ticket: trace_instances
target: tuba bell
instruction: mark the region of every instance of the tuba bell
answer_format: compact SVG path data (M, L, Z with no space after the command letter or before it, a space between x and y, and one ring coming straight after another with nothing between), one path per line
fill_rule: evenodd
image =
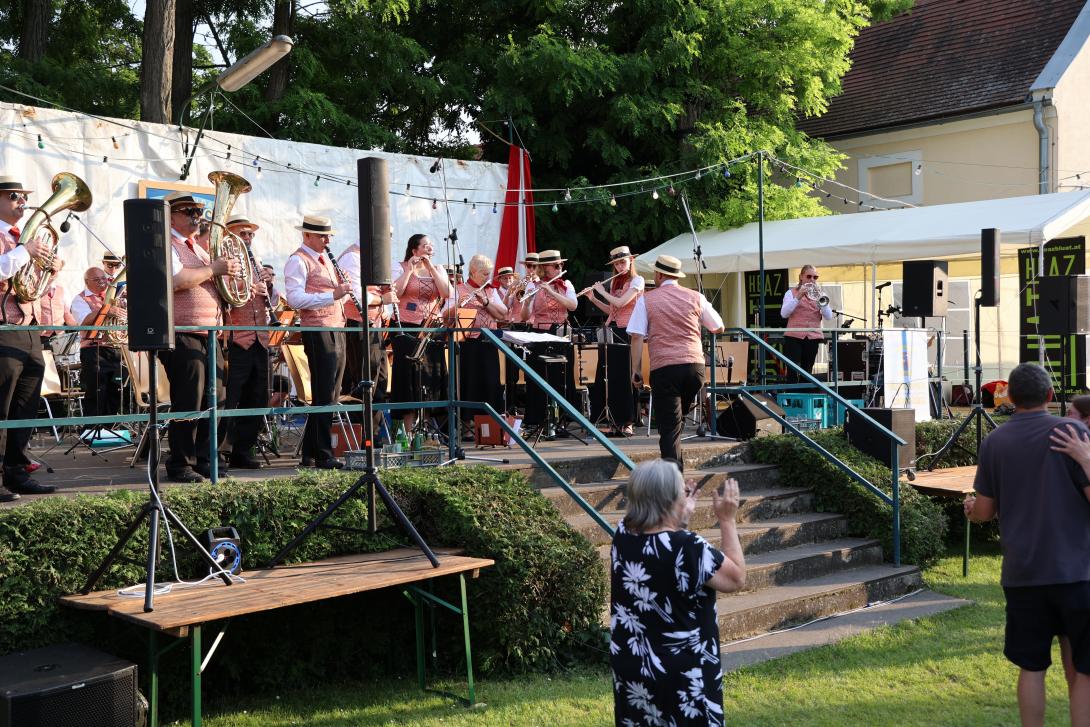
M222 275L215 276L215 285L222 299L233 307L240 307L248 302L252 294L251 287L254 281L254 274L245 242L238 236L226 229L225 224L238 197L252 190L250 183L241 176L225 171L213 171L207 176L216 189L209 238L209 255L214 260L220 258L233 258L238 262L242 272L238 276Z
M52 182L52 195L34 210L19 238L20 243L46 235L50 240L50 255L31 259L16 272L11 281L11 287L19 301L26 303L40 298L47 288L53 271L52 264L59 248L59 234L52 224L53 216L63 211L81 212L91 207L92 193L84 181L74 174L62 171L54 176Z

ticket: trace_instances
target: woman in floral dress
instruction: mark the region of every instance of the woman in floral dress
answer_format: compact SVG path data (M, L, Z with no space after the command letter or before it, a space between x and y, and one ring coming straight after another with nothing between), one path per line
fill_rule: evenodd
M741 588L745 581L745 564L734 521L739 501L738 482L728 478L720 493L713 493L713 506L721 534L720 550L686 528L696 503L694 481L685 482L678 467L672 461L656 460L637 465L628 482L626 514L613 539L611 555L611 663L613 674L616 726L676 727L682 725L723 725L722 680L715 591L728 592Z

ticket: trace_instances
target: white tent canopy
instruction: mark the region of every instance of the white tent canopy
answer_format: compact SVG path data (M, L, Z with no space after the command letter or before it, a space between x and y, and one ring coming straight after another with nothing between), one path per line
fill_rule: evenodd
M766 269L796 267L806 264L825 265L852 265L903 261L907 259L943 259L980 254L981 228L999 228L1003 246L1022 247L1035 246L1054 238L1090 233L1090 190L891 210L766 222L764 226L764 264ZM728 230L708 230L697 233L708 273L728 273L759 269L758 226L756 222ZM684 233L637 257L637 269L648 274L657 256L664 253L681 259L685 273L695 273L692 233Z

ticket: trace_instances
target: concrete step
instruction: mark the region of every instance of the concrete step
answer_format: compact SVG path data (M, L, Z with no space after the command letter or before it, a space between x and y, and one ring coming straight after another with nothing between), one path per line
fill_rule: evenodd
M685 474L697 482L701 499L711 503L711 492L719 487L727 477L735 477L743 494L753 490L761 490L776 486L779 482L779 471L775 465L741 464L709 471L700 470ZM597 510L623 510L626 506L624 499L624 489L627 482L627 471L624 476L604 481L574 484L574 489ZM555 485L538 489L564 515L584 512L561 487Z
M721 640L728 641L809 621L824 616L862 607L877 601L884 601L922 587L920 570L914 566L895 567L883 564L873 564L833 571L817 577L753 591L721 595L717 601Z
M812 492L805 488L777 488L766 490L755 490L748 493L741 499L737 518L740 525L760 524L766 521L811 511L813 504ZM594 544L608 543L611 537L586 513L579 508L576 513L563 515L571 527L579 532ZM715 529L717 525L710 497L705 502L699 503L689 526L695 530ZM609 523L614 526L622 520L626 511L622 509L599 509L599 514ZM714 537L718 541L717 531Z
M748 556L746 560L747 581L745 590L753 591L817 577L848 568L882 563L882 549L879 541L867 539L845 538L775 550Z

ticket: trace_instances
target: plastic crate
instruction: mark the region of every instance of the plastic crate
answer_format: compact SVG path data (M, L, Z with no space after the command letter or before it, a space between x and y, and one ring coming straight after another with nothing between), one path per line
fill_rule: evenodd
M847 409L843 405L837 406L834 400L827 410L824 422L826 427L843 426ZM863 399L847 399L854 406L860 409L864 407L865 403ZM835 422L833 420L835 414Z
M813 419L794 417L785 417L786 421L794 426L801 431L816 430L822 428L822 421L819 419Z
M806 420L818 420L819 426L827 420L828 402L826 395L817 394L781 393L777 395L777 403L784 411L785 417Z
M432 447L414 451L402 451L376 450L375 455L376 468L383 469L402 467L414 467L437 466L448 460L448 449ZM366 455L364 450L352 450L345 453L345 468L353 470L364 470L366 463Z

